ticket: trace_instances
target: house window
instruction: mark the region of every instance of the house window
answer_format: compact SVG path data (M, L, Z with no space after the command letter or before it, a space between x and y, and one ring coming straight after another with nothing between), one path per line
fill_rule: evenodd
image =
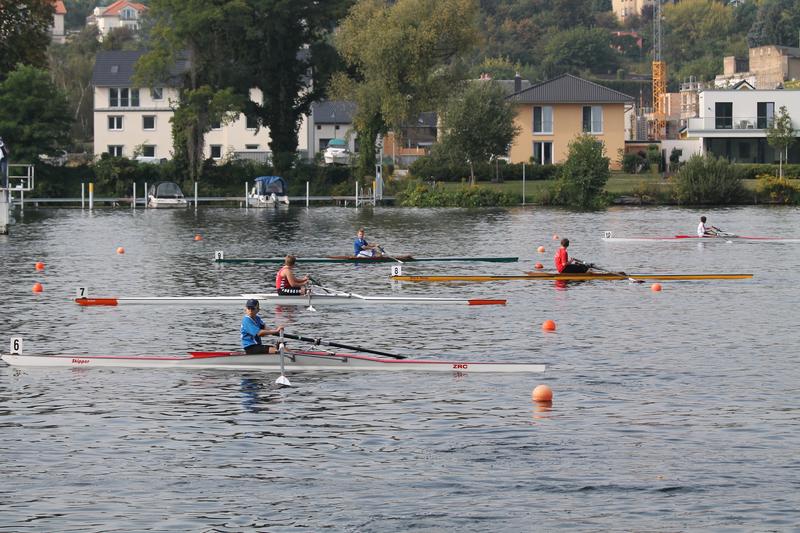
M122 157L123 155L123 145L108 145L108 152L111 156L116 157Z
M552 142L533 142L534 158L534 162L538 164L552 164Z
M583 127L583 132L596 134L598 133L602 133L603 129L603 115L602 106L583 106L583 113L582 117Z
M317 130L321 130L322 129L321 125L317 124L316 127Z
M123 128L123 116L108 116L108 129L111 131L121 131Z
M732 102L715 102L715 129L733 129L733 123Z
M257 118L255 117L247 116L246 119L246 128L249 129L257 129Z
M217 130L221 129L221 121L219 120L212 120L210 125L212 130Z
M109 107L139 107L139 89L119 88L109 88Z
M340 128L340 126L339 125L335 125L334 128L337 132Z
M745 141L740 141L738 145L738 159L741 161L748 161L751 156L750 143Z
M155 130L156 124L156 117L153 115L146 115L142 117L143 123L143 130Z
M549 134L553 133L553 110L552 106L534 106L534 114L533 133L547 133Z
M757 129L766 129L772 126L774 121L774 102L757 102Z
M330 139L326 138L322 139L319 139L319 149L320 151L324 151L326 149Z
M163 98L163 88L161 87L155 87L150 90L152 100L162 100Z
M246 144L245 147L246 150L257 150L259 149L259 145L257 144Z
M211 158L214 159L221 159L222 155L222 146L220 145L210 145L210 150Z
M144 157L155 158L155 153L156 153L155 149L155 145L142 145L142 154L140 154Z

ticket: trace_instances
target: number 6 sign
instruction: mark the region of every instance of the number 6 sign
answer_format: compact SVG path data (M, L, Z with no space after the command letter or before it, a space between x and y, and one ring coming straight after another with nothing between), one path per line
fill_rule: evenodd
M22 353L22 349L23 339L19 337L12 337L10 341L10 354L16 354L18 355Z

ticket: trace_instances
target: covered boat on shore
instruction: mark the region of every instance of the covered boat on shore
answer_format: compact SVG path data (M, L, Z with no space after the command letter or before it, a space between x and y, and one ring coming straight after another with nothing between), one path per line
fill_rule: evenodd
M280 205L289 205L288 189L288 185L285 179L279 176L260 176L255 179L255 184L247 198L249 207L274 207Z

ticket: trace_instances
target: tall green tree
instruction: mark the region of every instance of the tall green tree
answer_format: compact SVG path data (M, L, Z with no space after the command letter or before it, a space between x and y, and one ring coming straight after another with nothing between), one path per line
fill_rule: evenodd
M249 14L244 0L217 3L213 0L152 0L149 12L152 22L150 34L150 51L142 57L137 65L136 81L145 87L168 81L179 88L178 103L172 121L175 159L185 170L191 180L196 180L202 173L205 137L214 123L228 123L236 118L244 106L245 97L236 91L234 86L241 67L237 64L234 43L239 30L238 21Z
M599 207L602 202L601 194L610 176L609 164L610 160L605 154L604 144L593 136L588 134L583 134L570 141L567 158L559 172L559 176L556 186L556 199L559 203L585 209Z
M6 74L14 70L16 64L22 64L43 67L47 65L46 50L51 38L49 29L52 25L55 6L51 0L0 0L0 82L4 79Z
M331 73L339 64L335 51L330 43L330 36L339 19L345 15L353 0L329 0L322 2L315 0L246 0L246 15L238 21L243 25L233 42L237 44L236 59L245 66L239 89L244 92L254 87L261 91L262 101L248 104L247 113L257 117L260 125L269 129L273 164L278 171L288 170L296 157L299 128L303 115L308 114L312 103L325 95Z
M474 167L475 163L487 162L494 156L505 154L520 129L514 125L515 110L508 100L502 87L492 81L476 81L466 85L463 91L452 98L448 103L442 116L442 124L443 130L442 149L468 163L470 168L470 185L475 183Z
M476 43L478 6L477 0L359 0L344 20L336 35L336 46L348 67L349 78L340 77L337 81L338 95L356 100L358 106L354 122L360 146L359 168L362 173L371 172L375 162L375 136L390 129L398 130L421 112L437 109L451 90L457 73L458 59Z
M612 72L619 67L619 53L611 47L611 36L608 31L600 28L591 29L578 27L556 33L549 40L543 50L543 73L548 79L564 73L578 74L584 70L601 73Z
M53 155L67 143L71 119L64 95L53 85L46 71L28 65L21 65L7 75L4 81L0 83L0 136L12 148L15 161L26 163L35 163L40 155Z
M91 140L93 133L93 94L92 77L96 53L100 45L97 38L98 31L96 26L87 26L78 34L73 36L63 45L54 43L48 50L49 66L51 77L55 85L66 97L73 121L71 136L75 140L85 142Z
M769 45L778 45L795 47L800 46L798 42L800 27L800 0L762 0L758 5L758 10L747 37L749 46L754 47Z
M767 135L768 144L774 148L779 154L779 179L783 180L783 163L788 157L788 149L796 140L796 134L792 124L792 120L785 105L781 106L772 123L768 126Z

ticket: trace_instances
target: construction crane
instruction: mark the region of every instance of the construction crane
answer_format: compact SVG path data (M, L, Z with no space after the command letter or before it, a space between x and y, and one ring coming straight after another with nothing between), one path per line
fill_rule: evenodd
M667 78L667 67L662 58L662 0L655 0L653 14L653 40L652 83L652 91L654 116L653 133L654 140L659 140L665 138L666 128L666 100Z

